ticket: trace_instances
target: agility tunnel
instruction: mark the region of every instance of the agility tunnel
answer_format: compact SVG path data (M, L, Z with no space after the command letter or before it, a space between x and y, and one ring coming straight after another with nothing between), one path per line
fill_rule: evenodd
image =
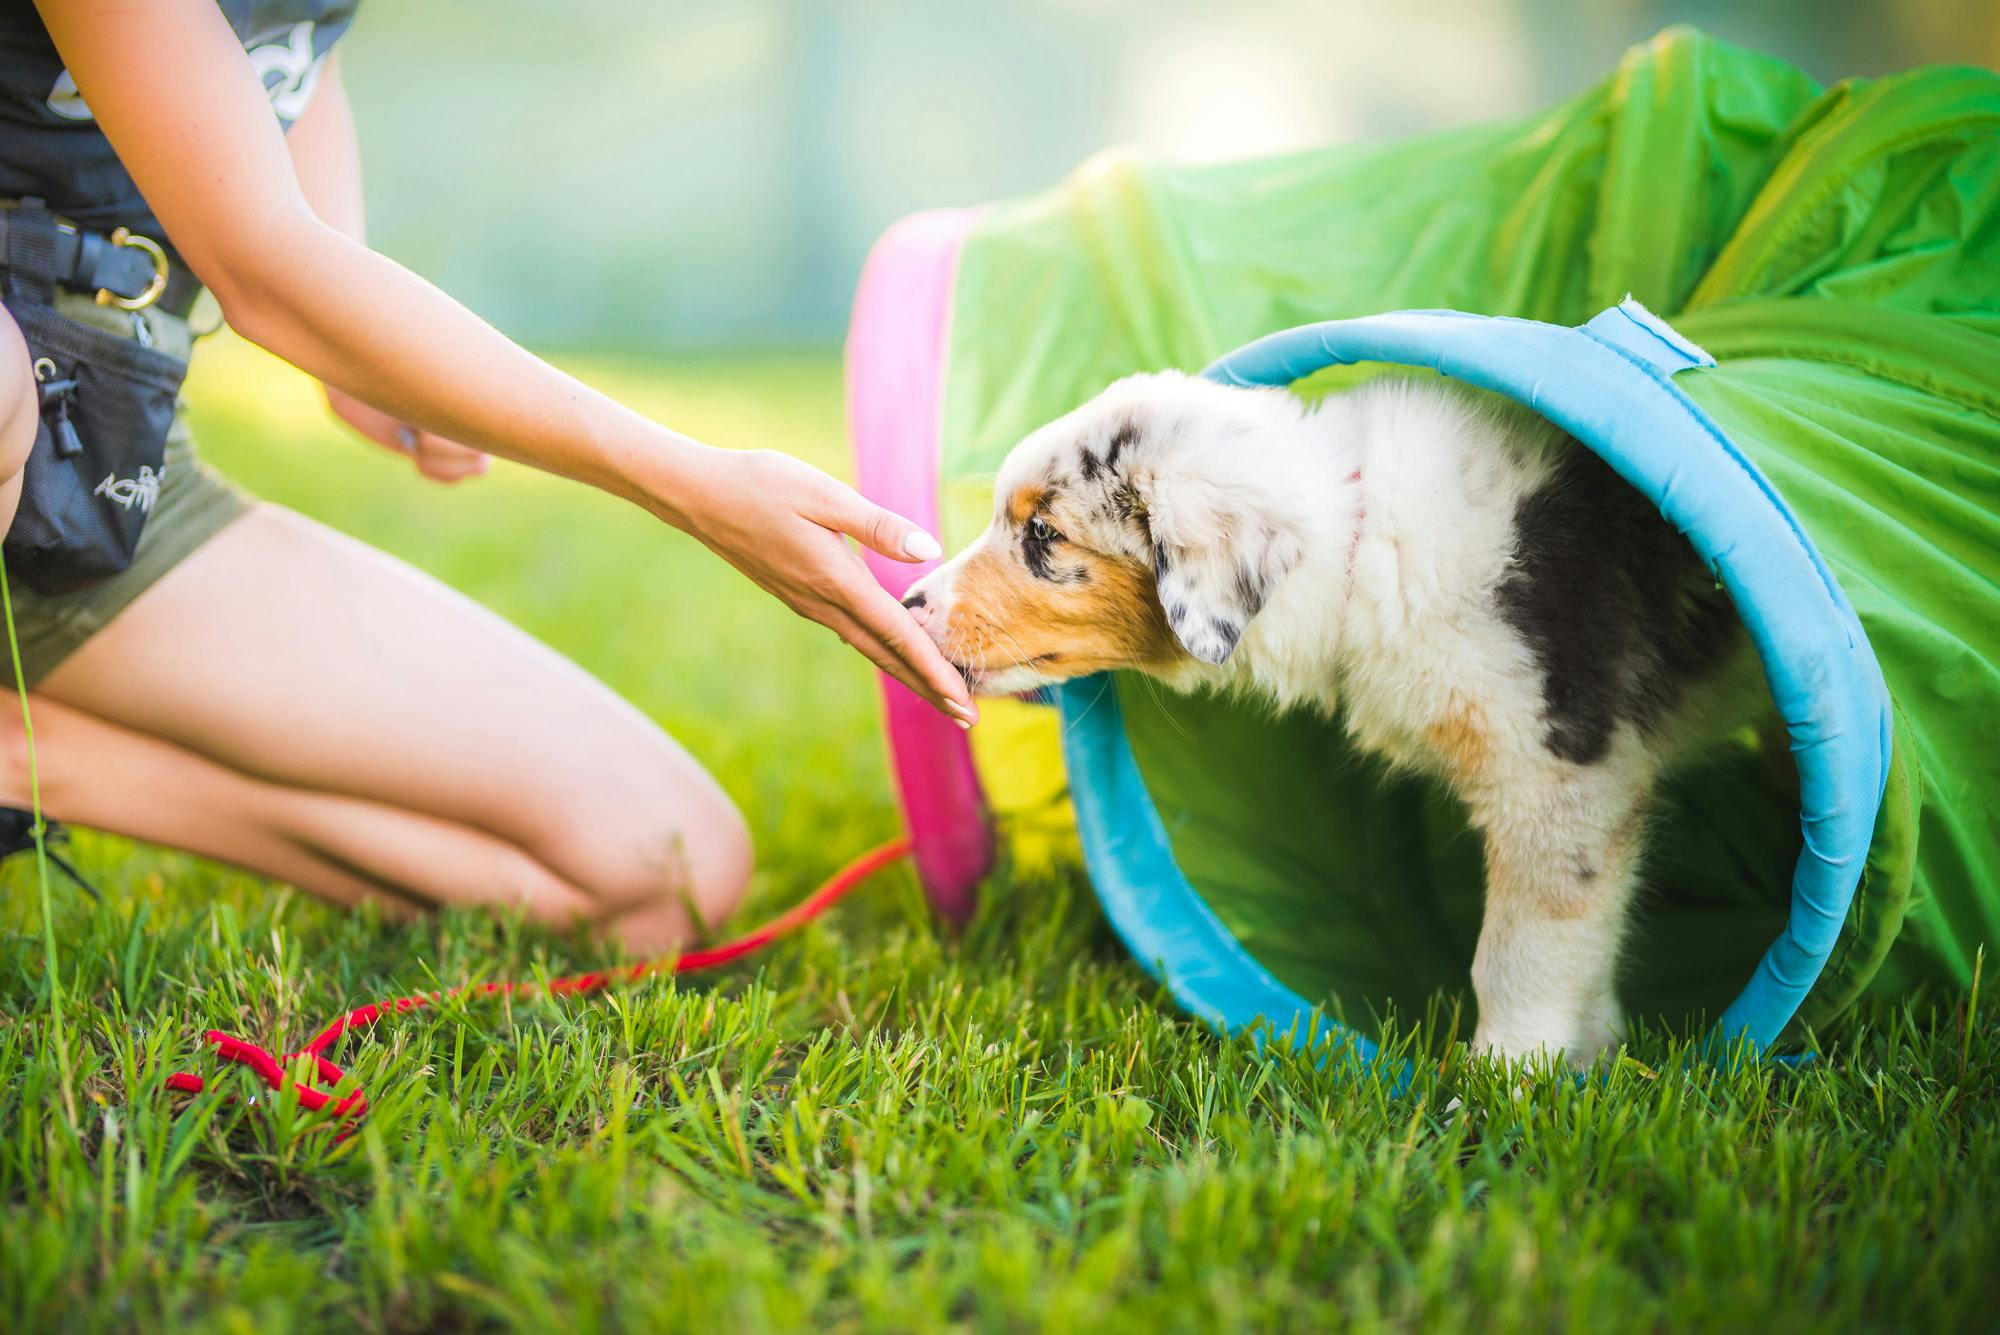
M1968 986L1979 949L2000 946L2000 289L2000 76L1945 67L1823 89L1785 64L1675 28L1632 52L1598 85L1535 119L1384 145L1350 145L1228 166L1173 166L1113 154L1090 162L1054 191L1026 201L907 218L879 241L861 279L846 353L850 420L862 489L962 546L987 523L995 467L1022 436L1129 372L1173 366L1317 395L1387 370L1448 375L1525 401L1596 451L1683 531L1733 597L1760 654L1777 711L1774 726L1737 738L1664 792L1620 981L1628 1014L1767 1047L1829 1022L1862 996ZM1336 724L1215 697L1184 697L1127 674L1068 682L1046 702L993 701L969 737L885 681L893 768L925 886L942 913L962 917L996 858L1027 866L1079 853L1111 924L1189 1011L1232 1030L1265 1021L1282 1034L1322 1011L1363 1045L1383 1014L1417 1015L1436 995L1464 997L1482 909L1481 850L1451 796L1354 753ZM900 593L922 570L877 560L877 577Z

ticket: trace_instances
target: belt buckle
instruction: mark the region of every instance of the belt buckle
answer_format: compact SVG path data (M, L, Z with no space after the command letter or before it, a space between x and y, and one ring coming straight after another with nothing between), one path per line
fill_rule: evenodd
M101 287L96 291L95 300L99 305L110 305L129 311L138 311L153 305L163 293L169 281L169 262L161 246L148 237L134 233L121 225L110 234L109 242L116 247L137 249L147 256L152 264L153 276L144 290L136 297L125 297Z

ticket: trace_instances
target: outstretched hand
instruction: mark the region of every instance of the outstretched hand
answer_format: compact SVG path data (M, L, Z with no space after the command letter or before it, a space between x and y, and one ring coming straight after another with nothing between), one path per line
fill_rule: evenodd
M385 448L409 457L421 476L443 483L452 483L487 473L491 460L484 452L409 425L329 385L326 389L328 404L334 414L363 437Z
M907 609L877 583L842 534L891 559L907 562L935 561L942 553L937 540L909 521L864 499L858 492L799 459L773 451L707 451L695 491L679 507L681 525L751 579L801 615L826 626L879 667L966 728L978 717L962 673L952 667Z

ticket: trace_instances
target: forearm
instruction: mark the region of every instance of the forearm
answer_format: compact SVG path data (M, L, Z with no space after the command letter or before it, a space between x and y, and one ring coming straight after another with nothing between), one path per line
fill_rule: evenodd
M308 108L284 138L300 190L315 215L354 241L366 243L366 232L361 153L346 89L340 53L332 53Z
M236 331L303 370L401 419L496 454L582 481L641 503L672 523L685 522L676 504L708 450L612 401L526 352L426 281L349 239L304 210L291 210L280 220L269 220L257 241L207 278Z

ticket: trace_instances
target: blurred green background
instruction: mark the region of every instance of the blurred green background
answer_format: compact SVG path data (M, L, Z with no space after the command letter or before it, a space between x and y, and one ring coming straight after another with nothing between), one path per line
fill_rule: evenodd
M900 215L925 207L973 203L1040 190L1094 151L1118 142L1196 160L1248 156L1328 142L1403 134L1530 111L1602 77L1626 47L1680 20L1790 60L1823 82L1936 61L2000 64L2000 5L1991 0L1434 0L1396 5L1335 0L1263 0L1227 5L1179 0L996 0L986 5L889 0L743 0L615 5L546 0L368 0L343 52L367 163L372 239L522 340L541 346L677 350L833 343L869 242Z

